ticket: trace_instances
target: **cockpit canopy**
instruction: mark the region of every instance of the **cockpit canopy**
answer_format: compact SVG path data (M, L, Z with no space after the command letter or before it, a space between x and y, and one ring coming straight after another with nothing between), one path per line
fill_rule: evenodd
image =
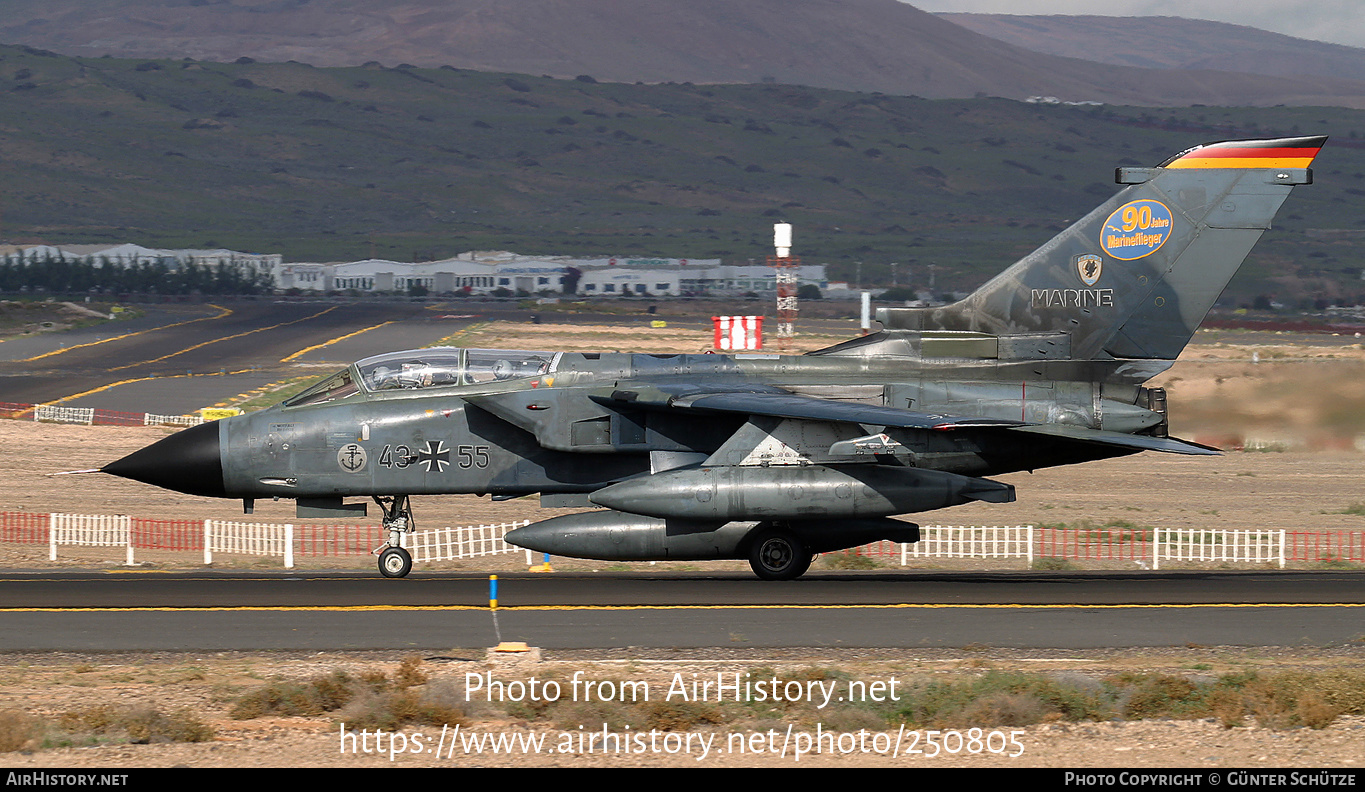
M538 351L467 349L448 347L434 347L386 354L367 358L313 386L284 403L288 407L322 403L346 397L361 391L372 393L384 391L446 387L530 378L553 372L561 353Z

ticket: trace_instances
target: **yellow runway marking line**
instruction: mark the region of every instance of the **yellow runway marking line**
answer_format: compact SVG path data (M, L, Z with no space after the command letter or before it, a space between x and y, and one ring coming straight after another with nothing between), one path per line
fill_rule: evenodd
M61 403L108 390L121 385L156 379L158 377L143 377L119 381L47 402L42 406L53 406L61 404ZM175 375L183 377L187 375Z
M342 306L333 306L317 313L299 319L259 328L233 335L215 339L191 346L157 358L108 369L108 371L116 371L137 366L159 362L209 345L246 336L255 333L278 328L310 320L335 310Z
M395 322L391 320L347 334L301 350L282 359L280 362L285 363L290 362L307 353L333 344L390 324Z
M215 316L201 318L166 325L126 334L88 343L77 345L41 354L18 362L30 362L82 348L92 347L101 344L137 336L156 331L178 327L198 322L220 319L232 314L233 310L210 304L210 306L222 312Z
M446 346L454 346L458 340L482 331L493 323L485 320L485 322L476 322L458 331L435 342L431 347Z
M1032 605L1010 604L980 605L952 604L927 605L911 604L877 605L719 605L535 606L499 606L498 611L633 611L784 610L829 610L922 609L984 610L1001 609L1030 609L1053 610L1087 609L1104 610L1226 608L1364 608L1365 603L1246 603L1210 603L1206 604L1158 605ZM366 605L344 606L191 606L183 607L159 606L95 607L16 607L0 608L0 613L123 612L218 612L229 611L252 612L381 612L404 611L486 611L490 608L485 605Z
M104 572L107 574L169 574L171 570L135 569L111 569Z
M123 385L152 380L212 376L229 376L251 372L255 369L245 369L224 373L216 372L196 374L186 374L164 375L135 378L119 381L47 402L41 406L54 406L69 401L98 393Z
M251 399L259 395L279 389L297 378L291 378L289 379L279 380L239 394L234 397L211 406L216 409L230 408L237 404Z

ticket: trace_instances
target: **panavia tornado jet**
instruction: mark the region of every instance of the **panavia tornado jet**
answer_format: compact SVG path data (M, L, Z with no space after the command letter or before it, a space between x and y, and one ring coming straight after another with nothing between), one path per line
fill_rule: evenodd
M613 560L746 559L765 580L798 578L817 554L879 540L918 541L918 526L892 517L976 501L1013 502L1015 489L988 476L1151 451L1211 455L1217 450L1169 437L1165 393L1142 383L1169 368L1296 184L1311 184L1310 166L1325 137L1220 142L1197 146L1151 168L1119 167L1117 195L960 302L941 307L880 309L882 331L804 355L640 354L429 348L364 358L274 408L184 430L102 468L104 472L195 495L238 499L293 498L300 518L364 515L366 496L378 503L388 538L378 560L384 576L404 577L412 564L401 537L413 528L412 495L470 493L502 499L539 493L542 506L594 508L534 523L506 535L514 545L560 555Z

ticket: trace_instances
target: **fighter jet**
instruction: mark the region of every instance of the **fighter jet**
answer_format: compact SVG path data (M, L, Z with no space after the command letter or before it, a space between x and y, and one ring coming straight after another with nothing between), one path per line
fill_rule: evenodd
M963 300L938 308L881 308L882 331L806 354L642 354L431 348L379 355L359 361L273 408L187 429L103 467L103 472L194 495L242 499L247 512L259 498L293 498L301 518L362 516L368 496L380 506L387 542L378 553L381 574L401 578L412 568L402 535L413 528L412 495L468 493L506 499L539 493L541 506L593 509L540 521L508 533L508 543L557 555L614 560L747 559L758 577L779 581L801 576L815 555L879 540L918 541L918 526L892 517L976 501L1013 502L1016 489L989 476L1150 451L1199 455L1217 450L1169 437L1165 392L1142 384L1170 366L1294 187L1312 182L1309 167L1326 137L1217 142L1196 146L1150 168L1118 167L1116 195Z

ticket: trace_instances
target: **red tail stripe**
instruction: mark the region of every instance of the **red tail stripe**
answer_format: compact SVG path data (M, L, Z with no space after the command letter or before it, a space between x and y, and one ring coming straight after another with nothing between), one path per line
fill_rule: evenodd
M1218 158L1311 158L1316 156L1321 148L1311 148L1297 147L1287 148L1283 147L1273 148L1245 148L1213 146L1194 150L1184 155L1179 159Z

